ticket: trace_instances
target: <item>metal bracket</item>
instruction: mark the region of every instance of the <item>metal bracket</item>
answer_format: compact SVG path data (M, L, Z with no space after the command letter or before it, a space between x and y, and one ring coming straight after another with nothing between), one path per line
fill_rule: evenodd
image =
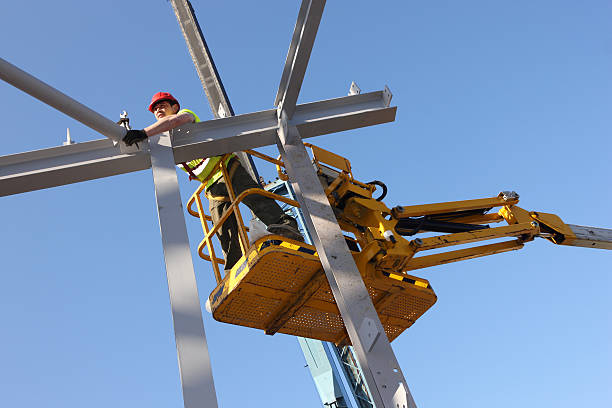
M396 407L403 408L408 408L408 405L406 389L403 383L399 382L397 389L393 397L393 403ZM414 401L412 401L413 403L414 405Z
M392 94L390 90L386 84L385 87L383 91L383 100L385 104L385 107L389 107L392 98Z
M350 86L348 95L350 96L352 95L356 95L361 93L361 89L358 86L353 80Z
M76 143L75 141L71 139L70 130L71 129L67 128L67 136L66 141L61 144L65 146L68 145L74 144Z
M220 118L224 118L228 117L228 114L222 104L220 102L217 113Z

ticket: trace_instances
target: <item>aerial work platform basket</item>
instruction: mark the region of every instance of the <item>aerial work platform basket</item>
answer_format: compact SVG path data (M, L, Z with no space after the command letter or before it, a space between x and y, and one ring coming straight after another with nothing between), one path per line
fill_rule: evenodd
M267 235L249 243L248 229L243 222L239 206L246 196L253 194L264 195L298 209L299 203L288 198L262 189L249 189L235 196L224 160L220 160L218 164L225 178L231 204L229 208L215 225L209 226L212 219L203 209L201 195L204 191L203 183L192 196L187 207L190 214L200 219L205 236L198 248L199 257L211 261L217 285L207 300L213 317L221 322L259 329L270 335L281 333L332 342L338 345L349 345L350 341L322 265L314 246L277 235ZM428 281L387 267L380 263L366 261L373 255L360 250L361 243L347 235L347 241L378 315L390 342L408 328L436 302L437 298ZM212 239L221 226L230 217L235 217L238 225L238 235L243 255L232 268L222 276L219 266L225 263L223 259L216 256ZM338 178L351 183L346 194L362 193L371 195L373 188L353 180L348 161L349 171ZM281 179L285 176L281 173L282 161L251 150L246 152L276 165ZM328 152L306 143L313 149L315 161L320 162L323 151L337 164L346 165Z
M218 321L265 330L266 334L282 333L332 342L336 344L348 344L348 337L340 314L316 251L313 246L276 236L266 236L256 241L211 294L209 299L213 316ZM407 275L386 274L376 271L373 276L365 277L364 281L390 342L411 325L436 302L436 296L427 280Z

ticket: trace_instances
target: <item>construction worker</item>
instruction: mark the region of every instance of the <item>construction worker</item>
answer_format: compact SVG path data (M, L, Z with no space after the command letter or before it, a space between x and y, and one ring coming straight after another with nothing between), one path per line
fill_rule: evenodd
M170 130L187 123L199 122L198 116L193 112L187 109L181 109L178 100L167 92L158 92L153 96L148 109L153 113L157 121L151 125L141 130L129 130L122 140L129 146L150 136ZM231 205L225 182L219 169L209 178L216 165L221 160L221 156L215 156L205 159L196 159L178 166L188 173L190 180L198 180L202 182L208 178L205 189L205 194L208 199L212 220L216 224L223 214ZM266 226L269 233L276 234L299 241L304 241L294 218L284 213L280 206L273 199L256 194L246 196L243 201ZM219 230L218 235L225 258L225 270L229 271L242 255L238 237L238 226L234 216L230 216L223 224ZM262 188L252 178L235 155L231 154L226 160L225 164L230 177L235 196L250 188Z

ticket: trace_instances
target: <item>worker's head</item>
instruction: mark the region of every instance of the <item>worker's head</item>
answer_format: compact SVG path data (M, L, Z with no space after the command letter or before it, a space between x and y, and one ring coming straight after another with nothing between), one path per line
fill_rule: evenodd
M148 109L153 113L158 120L166 116L172 115L177 113L180 109L180 105L177 99L173 97L170 93L166 92L158 92L153 96L150 104Z

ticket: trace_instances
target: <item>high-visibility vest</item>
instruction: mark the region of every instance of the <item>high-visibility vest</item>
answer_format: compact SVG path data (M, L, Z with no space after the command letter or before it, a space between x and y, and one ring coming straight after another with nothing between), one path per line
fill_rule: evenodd
M210 176L212 171L222 158L222 156L215 156L205 159L195 159L179 165L180 168L189 174L190 179L195 179L203 182ZM219 167L206 183L206 190L214 183L222 177L222 172ZM189 113L194 117L196 123L200 121L197 115L189 109L182 109L176 114ZM232 153L225 161L226 166L231 159L236 156Z

